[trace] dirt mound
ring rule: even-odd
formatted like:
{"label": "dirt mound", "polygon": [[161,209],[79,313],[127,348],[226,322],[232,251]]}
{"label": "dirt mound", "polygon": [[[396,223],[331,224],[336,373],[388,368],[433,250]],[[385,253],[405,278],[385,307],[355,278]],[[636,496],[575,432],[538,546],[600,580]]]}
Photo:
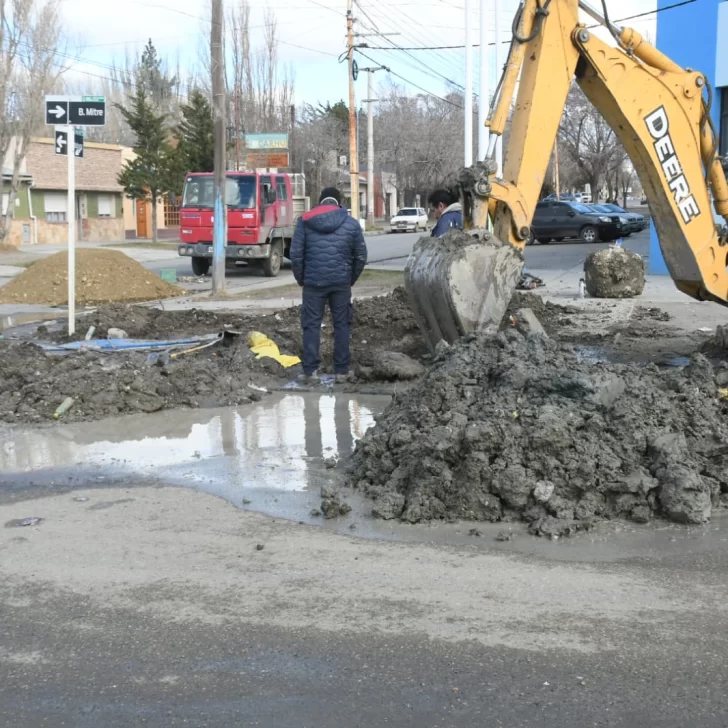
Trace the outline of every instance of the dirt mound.
{"label": "dirt mound", "polygon": [[[298,355],[302,355],[302,334],[300,324],[300,305],[273,314],[253,315],[242,313],[222,313],[198,310],[176,311],[165,311],[154,308],[117,304],[99,306],[97,311],[78,319],[76,339],[82,338],[90,325],[96,326],[95,336],[105,338],[109,328],[121,328],[133,338],[167,339],[178,335],[212,333],[228,329],[244,331],[258,330],[271,337],[282,350]],[[404,289],[400,287],[389,294],[367,299],[353,300],[352,343],[353,360],[368,363],[372,351],[396,351],[418,359],[428,352],[408,305]],[[321,338],[322,369],[327,372],[333,368],[333,328],[329,312],[327,311]],[[67,340],[66,333],[61,333],[58,340]]]}
{"label": "dirt mound", "polygon": [[728,489],[728,430],[724,422],[728,406],[718,400],[712,365],[699,353],[685,370],[663,371],[654,366],[598,365],[580,361],[572,350],[542,336],[525,337],[512,329],[495,337],[466,338],[441,354],[425,377],[392,403],[358,445],[349,465],[349,482],[375,499],[374,515],[414,522],[432,519],[527,520],[533,533],[556,536],[590,526],[596,517],[628,517],[643,523],[656,514],[681,522],[701,524]]}
{"label": "dirt mound", "polygon": [[584,267],[586,289],[589,295],[596,298],[630,298],[638,296],[643,292],[645,284],[644,271],[644,261],[640,255],[620,247],[612,247],[590,253],[585,260]]}
{"label": "dirt mound", "polygon": [[[76,300],[78,304],[92,304],[117,301],[134,302],[162,299],[183,295],[182,289],[169,284],[120,251],[93,249],[77,249],[76,254]],[[68,252],[61,252],[35,262],[23,273],[0,289],[0,303],[30,303],[54,305],[68,304],[67,288],[68,284],[67,270],[68,264]]]}
{"label": "dirt mound", "polygon": [[240,337],[228,345],[224,344],[172,360],[166,366],[148,359],[146,353],[136,352],[105,354],[84,351],[63,355],[49,355],[31,343],[0,345],[0,421],[15,423],[49,421],[55,410],[66,397],[74,398],[74,407],[63,417],[63,421],[79,421],[135,412],[149,412],[180,407],[205,407],[247,403],[260,398],[260,393],[246,387],[251,381],[257,385],[269,386],[288,379],[291,374],[271,359],[256,360],[245,342],[245,337]]}

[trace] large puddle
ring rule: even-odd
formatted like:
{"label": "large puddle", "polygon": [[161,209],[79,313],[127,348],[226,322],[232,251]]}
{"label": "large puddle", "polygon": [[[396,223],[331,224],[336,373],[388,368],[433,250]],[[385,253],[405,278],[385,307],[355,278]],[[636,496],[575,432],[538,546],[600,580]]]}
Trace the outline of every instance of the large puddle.
{"label": "large puddle", "polygon": [[[673,549],[692,555],[728,550],[725,515],[703,527],[687,528],[663,522],[644,527],[626,523],[603,524],[592,533],[554,543],[526,535],[523,524],[439,523],[411,526],[371,518],[371,502],[346,489],[345,498],[354,508],[347,517],[326,521],[310,513],[320,505],[320,485],[343,478],[343,468],[328,470],[323,459],[347,455],[391,399],[387,396],[302,393],[272,394],[256,405],[233,408],[162,412],[75,424],[60,424],[40,429],[0,427],[0,502],[92,488],[128,486],[133,498],[133,486],[154,484],[184,486],[225,498],[237,507],[323,527],[336,532],[383,539],[457,544],[571,561],[612,561],[648,555],[655,558]],[[515,540],[502,543],[495,539],[500,531],[512,532]],[[29,505],[27,515],[43,517],[42,508]],[[96,491],[89,491],[90,501],[103,500]]]}
{"label": "large puddle", "polygon": [[162,480],[169,483],[197,484],[215,482],[215,492],[237,502],[246,490],[297,491],[309,489],[319,477],[323,469],[323,458],[343,457],[351,453],[355,443],[374,422],[374,415],[382,410],[390,399],[385,396],[349,396],[299,393],[269,396],[258,405],[250,407],[163,412],[37,429],[9,429],[4,435],[0,458],[0,483],[51,484],[112,481],[137,481]]}

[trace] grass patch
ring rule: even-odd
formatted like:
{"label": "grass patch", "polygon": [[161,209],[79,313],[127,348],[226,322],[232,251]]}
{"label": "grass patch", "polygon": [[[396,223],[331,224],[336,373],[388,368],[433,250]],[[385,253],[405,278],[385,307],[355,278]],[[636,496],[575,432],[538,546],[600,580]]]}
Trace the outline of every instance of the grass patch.
{"label": "grass patch", "polygon": [[0,253],[4,252],[13,253],[18,253],[20,252],[18,247],[12,245],[5,243],[7,244],[0,244]]}
{"label": "grass patch", "polygon": [[[403,283],[403,271],[365,269],[354,288],[354,295],[364,293],[369,294],[379,291],[385,292]],[[255,290],[236,293],[234,289],[224,295],[224,299],[237,300],[274,299],[279,298],[288,299],[300,297],[301,289],[296,283],[287,283],[280,286],[264,288]],[[197,300],[216,300],[205,296]]]}
{"label": "grass patch", "polygon": [[176,249],[179,243],[175,242],[163,242],[159,241],[155,243],[151,242],[134,242],[112,243],[105,243],[101,245],[104,247],[138,249],[143,249],[177,250]]}

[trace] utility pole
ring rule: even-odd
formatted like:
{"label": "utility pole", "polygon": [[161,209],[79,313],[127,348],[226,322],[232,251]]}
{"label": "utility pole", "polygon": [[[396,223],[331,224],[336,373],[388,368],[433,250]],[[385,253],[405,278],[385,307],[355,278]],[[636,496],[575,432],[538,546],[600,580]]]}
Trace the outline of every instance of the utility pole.
{"label": "utility pole", "polygon": [[374,150],[373,133],[374,103],[378,100],[374,98],[373,81],[373,74],[379,70],[390,70],[386,67],[381,66],[362,69],[368,73],[368,97],[366,101],[368,105],[367,130],[367,221],[367,227],[374,227]]}
{"label": "utility pole", "polygon": [[470,12],[471,8],[471,0],[464,0],[465,55],[465,87],[464,110],[464,166],[468,167],[472,166],[473,160],[473,74],[472,33]]}
{"label": "utility pole", "polygon": [[359,181],[357,135],[357,119],[354,80],[354,59],[353,0],[347,0],[347,40],[349,88],[349,154],[351,201],[351,215],[355,220],[359,221]]}
{"label": "utility pole", "polygon": [[225,201],[226,175],[225,90],[223,56],[223,0],[212,0],[211,52],[214,133],[214,177],[213,200],[213,264],[212,268],[213,284],[213,293],[218,294],[225,290],[225,250],[227,242],[227,209]]}
{"label": "utility pole", "polygon": [[74,127],[70,125],[65,127],[67,135],[67,183],[68,187],[67,194],[68,251],[68,332],[70,336],[75,333],[75,293],[76,265],[75,261],[76,245],[76,227],[75,160]]}
{"label": "utility pole", "polygon": [[[495,4],[495,15],[494,19],[495,31],[495,62],[497,78],[503,71],[502,50],[501,37],[502,39],[501,18],[501,6],[502,0],[494,0]],[[498,136],[496,144],[496,152],[495,157],[497,165],[497,175],[502,178],[503,172],[502,136]]]}
{"label": "utility pole", "polygon": [[479,68],[480,69],[478,131],[478,161],[484,161],[487,155],[488,141],[489,134],[486,125],[489,109],[489,104],[488,45],[488,0],[480,0],[480,40],[479,57],[480,61]]}

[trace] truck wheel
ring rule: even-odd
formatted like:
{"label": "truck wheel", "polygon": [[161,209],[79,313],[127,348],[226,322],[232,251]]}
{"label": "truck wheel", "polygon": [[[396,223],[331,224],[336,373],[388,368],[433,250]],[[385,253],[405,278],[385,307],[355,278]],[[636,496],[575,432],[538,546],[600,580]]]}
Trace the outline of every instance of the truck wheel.
{"label": "truck wheel", "polygon": [[277,277],[281,269],[283,256],[282,247],[280,242],[272,243],[270,257],[264,260],[262,265],[264,274],[267,277]]}
{"label": "truck wheel", "polygon": [[194,275],[199,276],[204,276],[208,274],[210,267],[211,263],[210,259],[201,257],[192,257],[191,262]]}
{"label": "truck wheel", "polygon": [[591,225],[587,225],[582,228],[580,232],[580,236],[582,240],[587,243],[595,243],[599,241],[599,237],[597,229]]}

